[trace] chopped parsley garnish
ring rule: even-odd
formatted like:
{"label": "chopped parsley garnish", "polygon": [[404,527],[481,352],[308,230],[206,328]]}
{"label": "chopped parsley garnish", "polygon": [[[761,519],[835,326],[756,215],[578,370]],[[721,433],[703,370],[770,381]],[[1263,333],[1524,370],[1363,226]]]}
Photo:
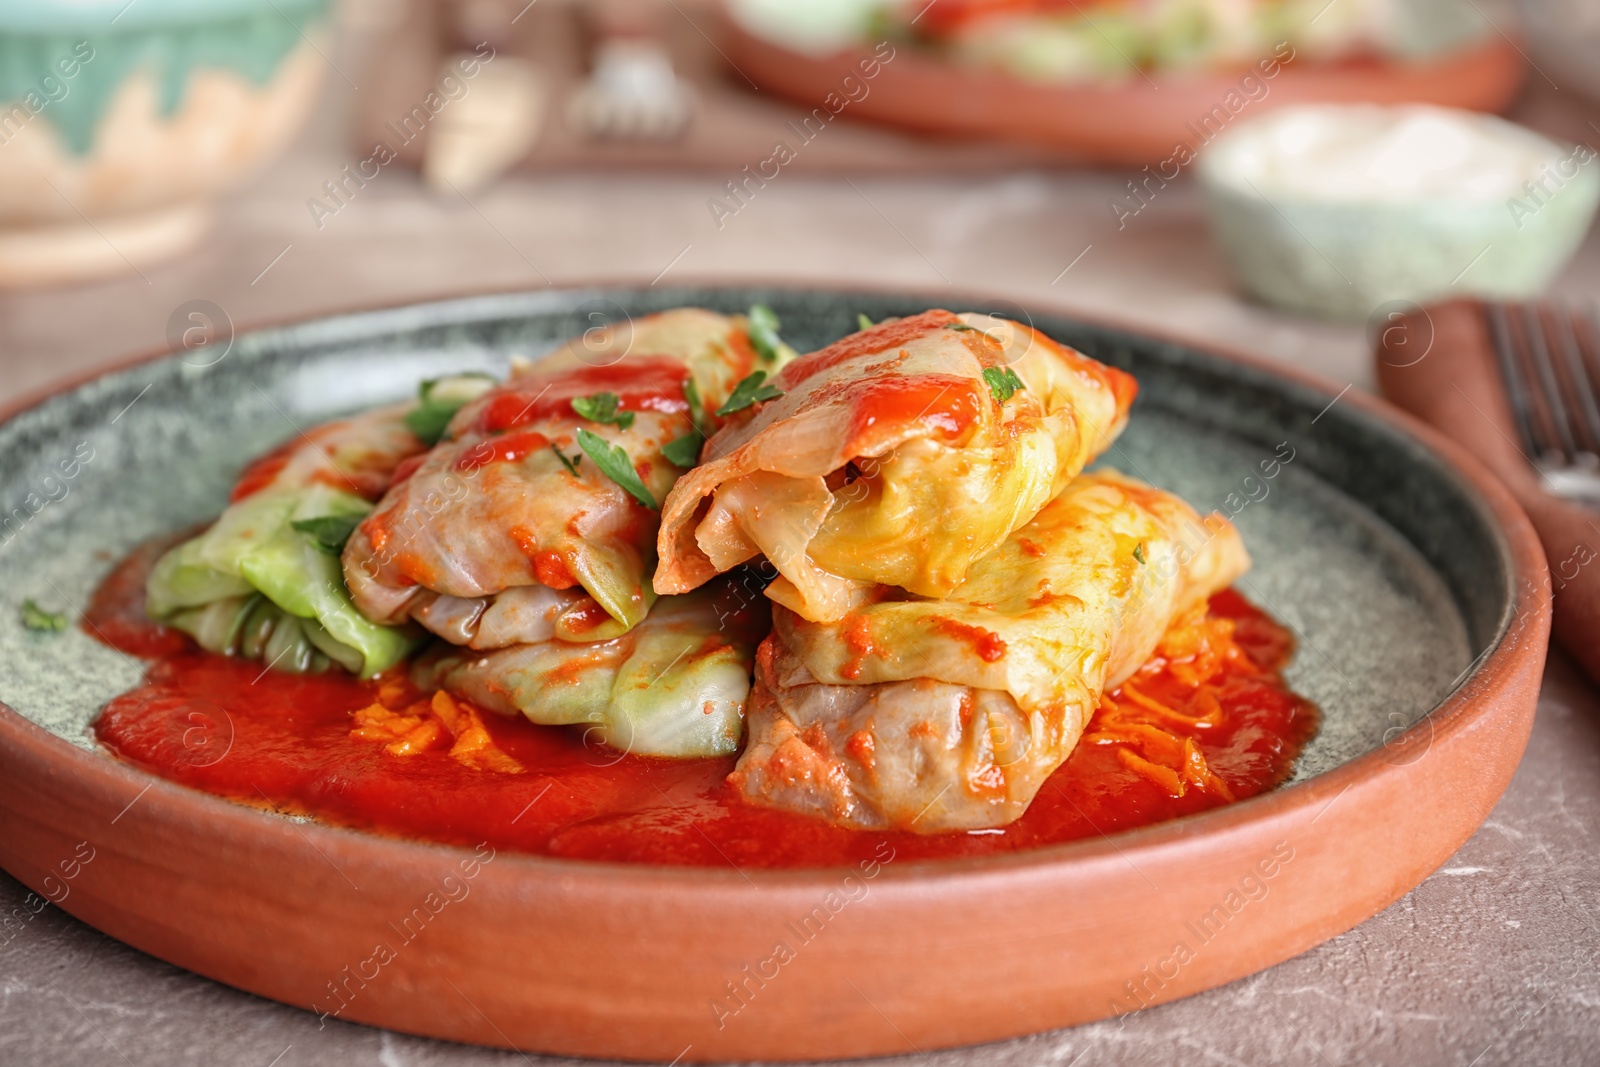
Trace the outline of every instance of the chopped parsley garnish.
{"label": "chopped parsley garnish", "polygon": [[620,397],[614,392],[601,392],[587,396],[576,398],[571,401],[571,407],[581,417],[589,421],[601,424],[613,424],[624,430],[630,428],[635,420],[635,413],[620,410]]}
{"label": "chopped parsley garnish", "polygon": [[668,443],[663,449],[663,454],[672,464],[685,470],[691,469],[698,465],[700,452],[704,442],[714,431],[705,415],[703,399],[693,378],[687,378],[682,384],[683,391],[692,425],[690,432]]}
{"label": "chopped parsley garnish", "polygon": [[581,454],[569,458],[561,449],[558,445],[553,443],[549,446],[570,474],[577,476],[577,465],[583,458]]}
{"label": "chopped parsley garnish", "polygon": [[988,367],[983,370],[982,375],[996,401],[1003,404],[1017,392],[1025,390],[1024,383],[1011,368]]}
{"label": "chopped parsley garnish", "polygon": [[687,378],[683,383],[683,393],[689,408],[689,414],[695,430],[703,436],[709,436],[711,431],[705,420],[704,404],[696,384],[693,378]]}
{"label": "chopped parsley garnish", "polygon": [[59,632],[65,630],[68,624],[67,614],[49,612],[42,608],[32,599],[28,598],[23,601],[21,607],[21,622],[29,630],[44,632]]}
{"label": "chopped parsley garnish", "polygon": [[691,469],[697,465],[704,438],[698,431],[692,430],[690,432],[670,442],[663,447],[663,454],[673,465],[686,470]]}
{"label": "chopped parsley garnish", "polygon": [[977,328],[964,323],[957,322],[955,323],[946,324],[944,328],[955,331],[972,332],[984,332]]}
{"label": "chopped parsley garnish", "polygon": [[777,360],[780,355],[782,343],[778,333],[780,322],[776,314],[765,304],[755,304],[749,310],[747,317],[747,333],[752,347],[761,358],[769,362]]}
{"label": "chopped parsley garnish", "polygon": [[658,506],[638,475],[626,450],[583,428],[578,428],[577,433],[578,444],[599,470],[643,505],[657,511]]}
{"label": "chopped parsley garnish", "polygon": [[361,516],[337,516],[329,515],[291,522],[291,527],[295,530],[309,535],[318,546],[325,551],[335,554],[341,553],[351,535],[363,520]]}
{"label": "chopped parsley garnish", "polygon": [[439,441],[457,409],[457,406],[431,405],[425,400],[422,404],[408,412],[405,418],[406,425],[418,439],[430,447]]}
{"label": "chopped parsley garnish", "polygon": [[450,421],[458,410],[483,390],[474,383],[479,380],[494,381],[493,376],[482,372],[468,372],[463,374],[425,380],[419,384],[419,404],[405,415],[406,426],[425,444],[431,447],[441,439]]}
{"label": "chopped parsley garnish", "polygon": [[865,313],[858,313],[857,320],[858,331],[865,331],[875,327],[873,322]]}
{"label": "chopped parsley garnish", "polygon": [[1133,553],[1134,558],[1141,564],[1147,563],[1144,544],[1145,543],[1141,542],[1135,546]]}
{"label": "chopped parsley garnish", "polygon": [[768,374],[764,371],[757,370],[737,383],[730,397],[717,411],[718,416],[726,416],[752,406],[757,403],[778,398],[784,395],[782,391],[770,385],[764,385]]}

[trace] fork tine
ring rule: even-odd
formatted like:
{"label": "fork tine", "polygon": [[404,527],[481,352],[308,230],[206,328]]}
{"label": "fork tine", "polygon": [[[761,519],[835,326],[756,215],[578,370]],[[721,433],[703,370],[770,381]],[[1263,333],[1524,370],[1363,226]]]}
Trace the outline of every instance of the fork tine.
{"label": "fork tine", "polygon": [[1552,313],[1559,337],[1559,344],[1572,385],[1571,395],[1575,397],[1577,410],[1573,411],[1574,421],[1583,426],[1587,453],[1600,453],[1600,403],[1596,397],[1593,378],[1579,343],[1576,327],[1577,313]]}
{"label": "fork tine", "polygon": [[1543,319],[1537,306],[1530,304],[1522,306],[1524,339],[1534,366],[1536,380],[1542,390],[1543,405],[1554,427],[1560,452],[1570,461],[1579,451],[1568,416],[1566,401],[1559,383],[1547,341]]}
{"label": "fork tine", "polygon": [[1514,346],[1505,307],[1495,303],[1486,304],[1486,315],[1489,322],[1493,344],[1518,432],[1529,459],[1542,453],[1533,433],[1531,403],[1527,380]]}

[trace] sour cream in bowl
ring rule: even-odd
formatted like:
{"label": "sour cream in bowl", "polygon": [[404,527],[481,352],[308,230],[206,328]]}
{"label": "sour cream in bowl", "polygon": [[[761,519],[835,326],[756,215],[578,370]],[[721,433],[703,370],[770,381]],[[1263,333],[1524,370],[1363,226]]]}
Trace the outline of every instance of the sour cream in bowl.
{"label": "sour cream in bowl", "polygon": [[1427,106],[1317,105],[1285,107],[1227,132],[1200,153],[1198,172],[1207,195],[1214,231],[1242,288],[1265,303],[1332,317],[1361,317],[1390,300],[1423,301],[1452,294],[1521,300],[1541,291],[1582,240],[1600,199],[1600,165],[1591,144],[1564,145],[1531,130],[1489,115]]}

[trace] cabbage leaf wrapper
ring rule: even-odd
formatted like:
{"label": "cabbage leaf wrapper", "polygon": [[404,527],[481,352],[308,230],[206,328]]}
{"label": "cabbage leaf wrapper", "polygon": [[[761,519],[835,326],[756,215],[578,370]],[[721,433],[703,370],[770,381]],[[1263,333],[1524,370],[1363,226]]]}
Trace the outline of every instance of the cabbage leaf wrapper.
{"label": "cabbage leaf wrapper", "polygon": [[[272,669],[289,672],[321,671],[333,664],[367,678],[399,662],[418,642],[416,631],[372,623],[358,611],[345,586],[338,554],[343,538],[368,513],[398,467],[427,448],[408,423],[421,404],[406,404],[379,409],[312,428],[250,464],[235,484],[229,505],[207,531],[171,549],[156,564],[147,583],[147,612],[152,618],[187,633],[208,651],[260,660]],[[478,376],[457,376],[426,385],[436,405],[451,394],[463,400],[492,384]]]}
{"label": "cabbage leaf wrapper", "polygon": [[739,410],[708,443],[699,466],[679,480],[666,500],[658,542],[657,593],[680,593],[761,554],[782,576],[766,590],[769,597],[812,622],[836,621],[861,604],[876,586],[889,584],[922,596],[947,597],[966,579],[969,569],[1030,519],[1121,432],[1137,388],[1133,379],[1016,322],[984,315],[932,310],[910,318],[885,321],[789,363],[775,379],[765,401]]}
{"label": "cabbage leaf wrapper", "polygon": [[1236,530],[1218,514],[1203,519],[1179,498],[1110,471],[1082,475],[990,556],[982,559],[948,600],[927,600],[888,590],[837,623],[815,624],[780,606],[774,609],[774,632],[761,646],[749,712],[750,742],[729,782],[754,803],[802,812],[843,826],[929,833],[1003,826],[1021,816],[1049,775],[1069,757],[1105,691],[1125,681],[1148,659],[1170,626],[1197,611],[1248,569],[1249,559]]}
{"label": "cabbage leaf wrapper", "polygon": [[574,642],[601,641],[624,633],[644,620],[656,595],[650,587],[660,503],[713,428],[714,413],[759,366],[778,367],[753,348],[746,318],[686,307],[595,329],[566,343],[457,412],[440,441],[413,469],[405,470],[344,547],[344,574],[357,606],[371,619],[393,625],[412,620],[453,644],[484,650],[546,640],[553,604],[555,637]]}
{"label": "cabbage leaf wrapper", "polygon": [[581,644],[554,638],[554,606],[547,610],[550,639],[476,653],[442,645],[418,660],[412,678],[423,689],[442,689],[480,708],[544,725],[584,727],[584,741],[602,744],[615,753],[596,757],[602,763],[621,753],[650,757],[687,758],[727,756],[736,752],[743,736],[743,722],[756,646],[768,631],[768,612],[758,586],[745,590],[726,578],[687,595],[659,598],[642,622],[615,638]]}

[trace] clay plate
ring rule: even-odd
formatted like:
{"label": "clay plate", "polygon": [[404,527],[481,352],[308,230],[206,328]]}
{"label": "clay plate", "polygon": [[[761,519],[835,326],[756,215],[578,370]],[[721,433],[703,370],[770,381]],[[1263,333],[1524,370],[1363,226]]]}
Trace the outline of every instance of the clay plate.
{"label": "clay plate", "polygon": [[[1075,161],[1136,167],[1168,160],[1181,142],[1195,152],[1236,118],[1248,118],[1291,103],[1419,103],[1499,113],[1510,104],[1523,79],[1524,58],[1508,38],[1495,37],[1412,64],[1367,59],[1324,64],[1290,63],[1269,79],[1258,79],[1248,98],[1239,83],[1248,70],[1136,76],[1114,85],[1052,85],[1031,83],[999,72],[962,68],[902,43],[866,85],[866,95],[845,103],[840,114],[927,133],[1000,139],[1053,148]],[[793,51],[749,33],[724,15],[724,48],[730,62],[758,87],[816,109],[862,82],[859,64],[871,56],[870,48],[817,57]],[[1208,118],[1210,134],[1200,128]]]}
{"label": "clay plate", "polygon": [[[24,882],[88,923],[157,957],[293,1006],[337,1007],[329,983],[346,991],[340,1017],[425,1035],[546,1052],[656,1060],[800,1059],[892,1053],[993,1040],[1116,1014],[1226,983],[1293,956],[1365,920],[1420,882],[1474,832],[1511,778],[1531,726],[1549,629],[1547,582],[1537,539],[1507,494],[1450,443],[1376,401],[1244,361],[1050,314],[1033,317],[1039,328],[1138,375],[1142,396],[1110,463],[1182,493],[1203,510],[1253,496],[1236,518],[1257,563],[1241,589],[1301,635],[1291,678],[1326,714],[1290,785],[1252,801],[1146,829],[992,860],[885,865],[870,878],[836,869],[771,872],[610,865],[501,854],[481,866],[417,938],[404,943],[395,924],[437,895],[471,852],[275,817],[156,779],[96,751],[86,728],[102,703],[138,681],[143,667],[76,630],[46,636],[23,629],[15,606],[25,597],[78,608],[115,558],[143,539],[208,517],[246,457],[319,418],[407,394],[421,376],[472,367],[495,369],[604,320],[691,302],[733,311],[765,299],[802,351],[852,331],[858,311],[877,319],[950,304],[953,299],[789,290],[553,290],[391,309],[239,335],[225,356],[216,349],[141,362],[15,410],[0,427],[0,499],[13,506],[59,497],[0,535],[0,826],[0,865]],[[83,441],[94,455],[71,480],[44,478]],[[1258,465],[1286,441],[1296,458],[1264,483]],[[822,908],[825,929],[802,944],[791,927]],[[959,299],[955,305],[1022,315],[1014,305]],[[96,853],[86,866],[71,863],[82,841]]]}

